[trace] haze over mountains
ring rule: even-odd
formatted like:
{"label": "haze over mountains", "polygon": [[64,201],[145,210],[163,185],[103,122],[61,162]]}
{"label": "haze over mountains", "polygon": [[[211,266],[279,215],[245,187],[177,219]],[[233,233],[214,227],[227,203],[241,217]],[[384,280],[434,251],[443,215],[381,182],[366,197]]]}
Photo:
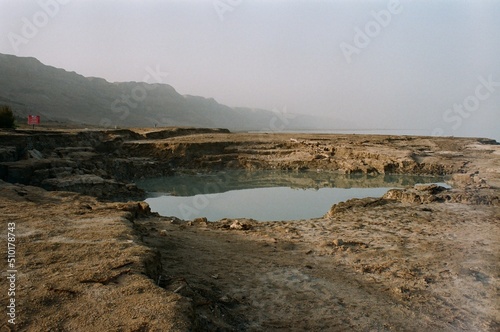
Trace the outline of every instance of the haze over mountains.
{"label": "haze over mountains", "polygon": [[24,117],[30,114],[41,115],[42,121],[49,120],[110,127],[119,126],[127,127],[162,126],[190,126],[216,128],[224,127],[233,130],[279,131],[286,130],[325,130],[346,125],[334,120],[303,115],[286,114],[286,110],[273,111],[240,107],[233,108],[220,104],[212,98],[187,95],[181,95],[169,84],[134,82],[111,83],[101,78],[90,78],[71,72],[45,65],[36,59],[0,54],[0,104],[9,104],[17,117]]}

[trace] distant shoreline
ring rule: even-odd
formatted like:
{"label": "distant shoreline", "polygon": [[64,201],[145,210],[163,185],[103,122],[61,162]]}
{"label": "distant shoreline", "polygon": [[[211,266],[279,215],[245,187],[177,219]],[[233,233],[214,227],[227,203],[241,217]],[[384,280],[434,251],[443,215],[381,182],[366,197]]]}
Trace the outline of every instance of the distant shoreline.
{"label": "distant shoreline", "polygon": [[[254,130],[250,131],[242,131],[240,132],[255,133],[292,133],[319,134],[347,134],[380,135],[386,135],[409,136],[438,137],[441,136],[434,136],[429,130],[425,129],[295,129],[291,130],[271,131],[273,130],[265,131]],[[464,136],[444,135],[441,137],[454,137],[483,138],[495,139],[496,141],[500,143],[500,136],[496,137],[488,136]]]}

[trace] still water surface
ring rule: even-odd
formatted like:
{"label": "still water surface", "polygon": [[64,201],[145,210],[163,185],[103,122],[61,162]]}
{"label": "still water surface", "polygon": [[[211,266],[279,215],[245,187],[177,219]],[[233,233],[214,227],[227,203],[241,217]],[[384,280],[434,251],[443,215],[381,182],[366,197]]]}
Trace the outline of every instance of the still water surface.
{"label": "still water surface", "polygon": [[153,211],[165,216],[173,216],[187,220],[205,216],[210,222],[226,218],[250,218],[261,221],[296,220],[320,217],[326,213],[333,204],[353,198],[379,197],[392,188],[400,188],[420,183],[442,183],[445,178],[401,175],[346,175],[327,172],[244,171],[238,170],[204,174],[184,174],[138,181],[137,185],[148,193],[146,201]]}

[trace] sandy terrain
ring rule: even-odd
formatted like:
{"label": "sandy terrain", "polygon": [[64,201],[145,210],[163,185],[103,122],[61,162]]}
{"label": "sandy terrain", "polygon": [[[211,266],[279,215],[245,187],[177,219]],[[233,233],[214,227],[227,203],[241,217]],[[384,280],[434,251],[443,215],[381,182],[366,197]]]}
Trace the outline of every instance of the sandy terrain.
{"label": "sandy terrain", "polygon": [[252,331],[273,330],[293,331],[392,330],[399,331],[440,330],[493,331],[498,329],[498,261],[499,209],[488,207],[468,208],[455,203],[445,207],[442,203],[414,206],[397,203],[388,203],[381,206],[359,207],[328,218],[314,220],[276,223],[264,223],[240,221],[248,230],[231,229],[232,222],[214,224],[201,222],[188,226],[171,222],[162,218],[152,218],[140,224],[151,232],[145,239],[146,243],[161,250],[163,260],[166,289],[173,290],[186,285],[179,293],[199,301],[199,312],[212,319],[227,320],[239,329]]}
{"label": "sandy terrain", "polygon": [[[15,326],[3,318],[1,330],[37,331],[416,331],[500,331],[500,146],[486,140],[373,136],[284,135],[230,134],[222,132],[178,135],[156,133],[153,139],[146,137],[144,131],[135,131],[141,138],[129,133],[99,133],[95,145],[64,147],[73,148],[50,156],[60,138],[53,136],[53,147],[31,146],[45,156],[41,159],[27,158],[19,148],[29,136],[6,134],[2,148],[4,179],[26,173],[29,165],[31,183],[13,185],[0,180],[0,215],[2,239],[5,248],[9,223],[15,223],[16,313]],[[71,192],[46,190],[28,184],[44,184],[46,179],[74,180],[74,189],[92,193],[81,179],[87,171],[96,173],[85,161],[95,162],[99,156],[119,161],[124,158],[150,158],[147,165],[170,165],[173,170],[189,166],[196,169],[225,168],[336,169],[343,172],[392,170],[401,173],[412,170],[420,174],[450,174],[453,190],[431,187],[417,187],[389,192],[382,198],[372,198],[339,203],[319,219],[276,222],[257,222],[250,220],[224,220],[210,224],[202,220],[187,221],[153,215],[144,203],[105,201]],[[104,163],[99,174],[108,188],[128,185],[125,167],[118,180],[108,176],[113,168]],[[2,279],[2,303],[9,304],[8,279]],[[60,170],[62,161],[68,174],[63,177],[49,177],[53,169]],[[51,158],[47,172],[37,172],[44,158]],[[116,144],[106,150],[100,144],[104,141]],[[133,159],[137,162],[146,163],[145,159]]]}

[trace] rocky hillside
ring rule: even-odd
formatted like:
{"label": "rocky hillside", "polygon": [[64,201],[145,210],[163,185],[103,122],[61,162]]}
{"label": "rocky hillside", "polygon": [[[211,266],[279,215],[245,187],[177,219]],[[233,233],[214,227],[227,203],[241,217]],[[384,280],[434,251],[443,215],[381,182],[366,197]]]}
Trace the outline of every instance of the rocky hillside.
{"label": "rocky hillside", "polygon": [[[101,78],[88,78],[73,72],[44,65],[35,58],[23,58],[10,55],[0,54],[0,103],[11,105],[17,116],[24,117],[29,114],[37,114],[42,116],[42,121],[47,120],[111,127],[120,126],[125,127],[136,126],[150,127],[157,126],[189,126],[215,128],[223,127],[235,130],[247,130],[266,131],[331,128],[334,121],[302,115],[280,114],[271,111],[245,108],[232,108],[218,103],[214,99],[180,94],[169,84],[149,84],[142,82],[111,83]],[[340,125],[337,120],[334,125]]]}

